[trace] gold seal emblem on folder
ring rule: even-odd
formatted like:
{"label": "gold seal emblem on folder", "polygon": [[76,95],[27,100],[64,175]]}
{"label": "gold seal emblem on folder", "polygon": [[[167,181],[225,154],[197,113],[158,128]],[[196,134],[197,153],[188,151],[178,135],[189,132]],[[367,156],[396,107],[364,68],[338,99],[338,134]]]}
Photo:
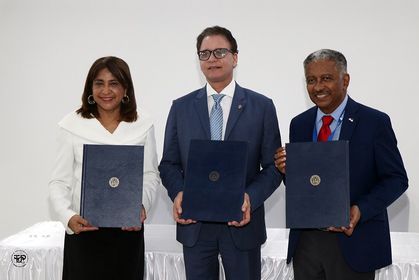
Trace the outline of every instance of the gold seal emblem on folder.
{"label": "gold seal emblem on folder", "polygon": [[113,188],[115,188],[119,186],[119,179],[116,177],[111,177],[109,180],[109,186]]}
{"label": "gold seal emblem on folder", "polygon": [[310,182],[313,187],[314,187],[318,186],[321,182],[321,180],[320,176],[316,175],[312,175],[310,178]]}

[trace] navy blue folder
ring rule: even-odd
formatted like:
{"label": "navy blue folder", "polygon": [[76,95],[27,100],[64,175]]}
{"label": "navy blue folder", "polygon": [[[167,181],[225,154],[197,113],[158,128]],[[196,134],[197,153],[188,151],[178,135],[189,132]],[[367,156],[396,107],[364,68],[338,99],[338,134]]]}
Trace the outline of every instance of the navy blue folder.
{"label": "navy blue folder", "polygon": [[81,189],[81,201],[80,210],[81,216],[88,220],[93,226],[102,227],[122,227],[141,226],[140,215],[142,204],[143,170],[144,150],[144,146],[132,145],[95,145],[85,144],[83,150],[82,176]]}
{"label": "navy blue folder", "polygon": [[246,182],[247,158],[247,142],[236,141],[191,140],[185,177],[184,192],[182,204],[183,213],[182,218],[200,221],[222,222],[235,221],[241,221],[243,216],[241,210],[244,199],[245,186]]}
{"label": "navy blue folder", "polygon": [[330,226],[340,227],[349,225],[350,197],[349,172],[349,145],[348,141],[330,141],[326,142],[291,143],[286,145],[286,228],[326,228]]}

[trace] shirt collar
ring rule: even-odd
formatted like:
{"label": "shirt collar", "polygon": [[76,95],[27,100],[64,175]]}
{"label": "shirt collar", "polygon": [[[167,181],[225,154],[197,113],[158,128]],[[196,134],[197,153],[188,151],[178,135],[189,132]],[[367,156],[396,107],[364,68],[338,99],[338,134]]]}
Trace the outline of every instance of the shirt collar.
{"label": "shirt collar", "polygon": [[[233,78],[229,85],[228,85],[219,93],[222,94],[223,94],[231,98],[233,98],[235,90],[236,84],[235,80]],[[218,94],[211,86],[208,82],[206,85],[206,89],[207,95],[208,97],[215,94]]]}
{"label": "shirt collar", "polygon": [[340,118],[343,117],[343,113],[345,109],[348,99],[348,95],[346,94],[344,99],[340,105],[330,114],[326,114],[321,111],[319,107],[317,110],[317,113],[316,122],[321,122],[324,115],[331,115],[336,121]]}

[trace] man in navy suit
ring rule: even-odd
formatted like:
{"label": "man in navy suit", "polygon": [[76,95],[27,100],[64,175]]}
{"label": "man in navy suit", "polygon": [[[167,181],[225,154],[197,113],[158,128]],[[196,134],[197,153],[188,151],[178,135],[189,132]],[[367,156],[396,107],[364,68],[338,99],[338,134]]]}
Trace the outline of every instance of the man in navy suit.
{"label": "man in navy suit", "polygon": [[[197,38],[197,52],[202,71],[207,81],[207,85],[174,101],[167,120],[163,154],[159,169],[163,184],[173,202],[173,215],[177,225],[177,240],[183,244],[183,249],[187,280],[218,279],[219,273],[219,265],[218,256],[221,255],[226,279],[261,279],[261,246],[266,240],[266,234],[264,202],[280,184],[282,178],[274,163],[274,153],[281,141],[275,107],[271,99],[248,89],[240,87],[233,79],[233,71],[237,64],[238,58],[237,43],[230,31],[222,27],[214,26],[205,29]],[[231,221],[226,223],[201,222],[182,218],[182,199],[187,156],[191,139],[211,139],[210,124],[210,114],[216,98],[220,94],[224,95],[221,99],[223,126],[221,140],[244,141],[248,143],[246,186],[242,208],[243,216],[242,221]]]}
{"label": "man in navy suit", "polygon": [[[329,126],[326,140],[349,140],[350,180],[350,222],[347,227],[322,229],[290,229],[287,262],[293,260],[295,280],[326,279],[357,279],[374,279],[376,269],[392,264],[390,237],[387,207],[397,199],[408,188],[408,180],[401,156],[397,147],[397,141],[391,125],[390,118],[386,114],[358,103],[351,99],[347,94],[347,88],[350,80],[345,57],[335,50],[322,49],[311,54],[305,59],[304,64],[307,90],[310,98],[316,106],[295,117],[290,123],[290,142],[301,142],[318,141],[318,132],[322,130],[322,116],[333,116],[332,122]],[[277,168],[284,174],[286,169],[286,151],[281,147],[275,155]]]}

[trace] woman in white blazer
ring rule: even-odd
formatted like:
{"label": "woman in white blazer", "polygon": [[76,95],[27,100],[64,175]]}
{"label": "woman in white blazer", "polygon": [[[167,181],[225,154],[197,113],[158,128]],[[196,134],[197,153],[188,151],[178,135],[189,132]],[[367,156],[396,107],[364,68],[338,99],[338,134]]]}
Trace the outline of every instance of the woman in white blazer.
{"label": "woman in white blazer", "polygon": [[88,73],[82,97],[82,105],[78,110],[69,114],[59,122],[58,152],[49,187],[49,197],[53,217],[61,221],[66,229],[64,252],[63,279],[143,279],[144,269],[144,238],[143,227],[111,228],[97,228],[80,216],[80,202],[83,148],[83,144],[144,145],[143,202],[140,221],[143,222],[153,202],[157,188],[160,184],[160,180],[157,167],[157,156],[153,122],[143,111],[137,112],[137,108],[132,80],[128,65],[122,59],[115,57],[103,57],[94,62]]}

